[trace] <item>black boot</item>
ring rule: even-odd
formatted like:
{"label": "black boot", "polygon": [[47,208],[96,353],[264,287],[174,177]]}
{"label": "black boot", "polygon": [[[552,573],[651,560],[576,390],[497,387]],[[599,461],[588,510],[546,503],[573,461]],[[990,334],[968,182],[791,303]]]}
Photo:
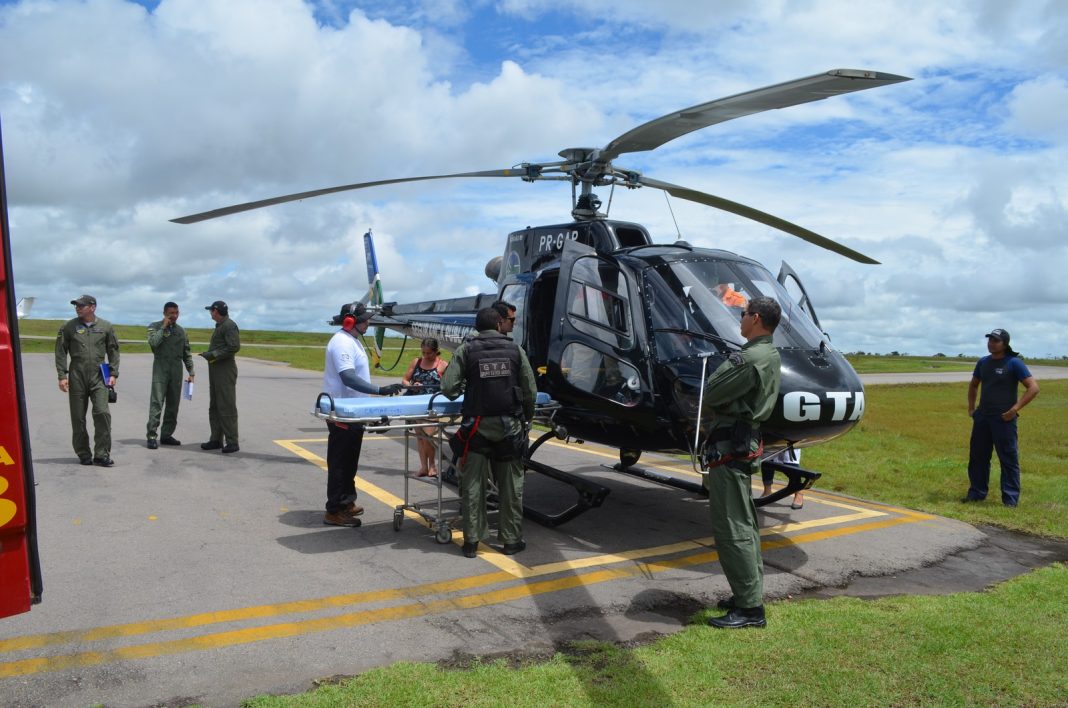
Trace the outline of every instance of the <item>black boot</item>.
{"label": "black boot", "polygon": [[721,600],[717,602],[717,608],[724,610],[732,610],[736,608],[734,595],[729,597]]}
{"label": "black boot", "polygon": [[762,628],[767,625],[763,605],[753,608],[735,608],[731,610],[724,616],[710,619],[707,624],[715,628],[739,629],[749,627],[757,627]]}

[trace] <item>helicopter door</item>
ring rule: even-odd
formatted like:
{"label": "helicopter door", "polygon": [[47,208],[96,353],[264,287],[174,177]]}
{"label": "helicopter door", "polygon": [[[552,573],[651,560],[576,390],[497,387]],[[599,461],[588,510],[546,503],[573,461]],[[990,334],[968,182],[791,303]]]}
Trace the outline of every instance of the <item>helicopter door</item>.
{"label": "helicopter door", "polygon": [[794,299],[800,309],[809,315],[815,324],[822,330],[821,326],[810,299],[799,277],[789,264],[783,261],[778,275],[777,280],[787,291]]}
{"label": "helicopter door", "polygon": [[634,350],[636,345],[628,276],[614,259],[596,253],[592,247],[570,240],[562,249],[549,350],[549,366],[550,376],[586,393],[628,408],[637,405],[642,395],[641,377],[638,369],[628,361],[635,359]]}

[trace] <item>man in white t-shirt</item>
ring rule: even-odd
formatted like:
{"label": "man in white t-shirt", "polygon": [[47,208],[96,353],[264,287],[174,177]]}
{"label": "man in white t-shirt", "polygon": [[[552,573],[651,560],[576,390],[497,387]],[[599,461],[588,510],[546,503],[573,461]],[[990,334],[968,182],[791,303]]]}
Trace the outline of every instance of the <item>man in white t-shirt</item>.
{"label": "man in white t-shirt", "polygon": [[[367,331],[371,315],[361,302],[342,305],[339,315],[332,319],[331,324],[342,327],[327,344],[322,390],[335,398],[351,398],[372,395],[395,395],[403,389],[400,383],[381,387],[371,384],[368,358],[359,337]],[[365,510],[354,503],[357,497],[355,482],[365,428],[361,425],[328,421],[327,475],[327,501],[323,524],[358,528],[362,523],[358,517]]]}

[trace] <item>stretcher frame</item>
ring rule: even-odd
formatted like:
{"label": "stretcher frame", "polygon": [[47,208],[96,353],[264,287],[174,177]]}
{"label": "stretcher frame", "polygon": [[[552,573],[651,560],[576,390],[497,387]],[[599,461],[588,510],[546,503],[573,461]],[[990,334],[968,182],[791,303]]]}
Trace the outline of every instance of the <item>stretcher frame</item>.
{"label": "stretcher frame", "polygon": [[[333,397],[328,393],[322,391],[317,398],[312,412],[313,416],[328,422],[363,425],[365,432],[387,434],[399,431],[404,431],[404,482],[403,503],[395,507],[393,514],[393,529],[400,531],[407,510],[420,516],[435,533],[435,540],[442,545],[452,540],[451,520],[461,517],[461,497],[445,498],[443,489],[446,472],[444,449],[447,444],[446,429],[451,426],[458,426],[463,416],[461,412],[446,413],[433,410],[434,401],[440,393],[431,395],[426,413],[418,415],[406,414],[394,416],[379,415],[360,417],[338,415]],[[438,474],[434,477],[412,478],[410,472],[411,439],[419,435],[419,429],[435,427],[432,437],[436,440]],[[553,418],[561,406],[558,402],[551,400],[547,403],[536,405],[533,423],[547,425],[551,432],[554,427]],[[418,481],[436,486],[436,496],[430,500],[413,501],[411,493],[411,481]],[[461,472],[455,456],[448,460],[448,465],[454,472],[458,483]],[[321,403],[324,397],[329,401],[329,411],[324,413]],[[455,504],[455,510],[449,510]]]}

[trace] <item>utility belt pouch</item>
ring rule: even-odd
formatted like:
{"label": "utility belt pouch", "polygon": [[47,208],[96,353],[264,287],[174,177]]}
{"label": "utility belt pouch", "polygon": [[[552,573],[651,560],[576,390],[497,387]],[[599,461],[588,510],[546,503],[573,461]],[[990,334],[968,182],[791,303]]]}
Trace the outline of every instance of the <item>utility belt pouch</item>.
{"label": "utility belt pouch", "polygon": [[747,421],[741,420],[737,420],[730,429],[731,455],[739,459],[747,458],[751,453],[751,444],[755,432],[752,425]]}
{"label": "utility belt pouch", "polygon": [[[759,429],[744,421],[739,421],[729,428],[717,429],[711,433],[700,456],[702,470],[707,471],[734,462],[747,462],[759,458],[763,453],[763,444]],[[730,442],[730,450],[725,455],[718,449],[717,442]],[[749,464],[734,467],[744,470],[751,474],[755,469]],[[757,448],[754,452],[751,448],[753,441],[757,441]]]}
{"label": "utility belt pouch", "polygon": [[515,418],[511,416],[503,416],[502,420],[512,432],[506,437],[507,447],[507,459],[525,459],[529,441],[526,424],[520,419]]}
{"label": "utility belt pouch", "polygon": [[460,458],[464,457],[471,444],[480,419],[479,417],[468,417],[463,419],[460,426],[448,439],[449,446],[455,457]]}
{"label": "utility belt pouch", "polygon": [[700,455],[701,469],[707,471],[712,468],[718,466],[720,462],[721,455],[713,442],[709,441],[705,445]]}
{"label": "utility belt pouch", "polygon": [[522,425],[515,425],[515,419],[510,416],[500,416],[501,421],[505,428],[511,431],[502,439],[493,442],[481,435],[475,435],[471,440],[468,447],[469,452],[477,452],[497,461],[509,461],[523,458],[525,454],[527,445],[527,439]]}

